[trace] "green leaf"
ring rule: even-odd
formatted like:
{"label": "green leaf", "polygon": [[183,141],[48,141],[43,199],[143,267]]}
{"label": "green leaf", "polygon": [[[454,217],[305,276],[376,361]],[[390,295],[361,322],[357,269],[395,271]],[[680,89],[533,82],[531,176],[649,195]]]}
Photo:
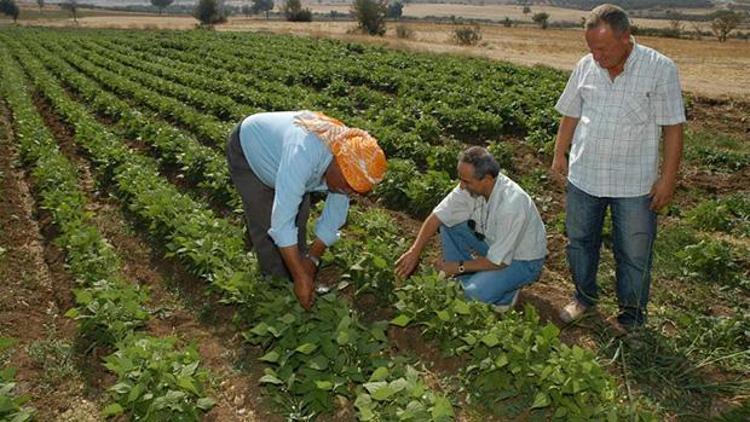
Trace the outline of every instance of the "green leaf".
{"label": "green leaf", "polygon": [[203,397],[205,398],[201,398],[197,401],[196,406],[200,409],[206,411],[210,409],[215,406],[216,402],[215,400],[209,397]]}
{"label": "green leaf", "polygon": [[534,401],[531,408],[534,409],[539,408],[543,408],[550,405],[550,399],[547,393],[543,392],[540,392],[536,394]]}
{"label": "green leaf", "polygon": [[404,327],[410,323],[411,322],[411,318],[404,314],[402,314],[390,320],[390,323],[399,327]]}
{"label": "green leaf", "polygon": [[309,361],[308,366],[313,369],[317,370],[322,371],[328,368],[329,365],[329,361],[325,356],[321,355],[317,355]]}
{"label": "green leaf", "polygon": [[274,350],[273,350],[260,357],[259,360],[267,362],[274,363],[278,362],[278,360],[280,356],[278,352]]}
{"label": "green leaf", "polygon": [[330,381],[324,381],[316,380],[315,383],[317,388],[321,390],[328,391],[332,390],[334,384]]}
{"label": "green leaf", "polygon": [[501,368],[507,365],[509,362],[507,355],[503,352],[501,352],[497,357],[495,360],[495,365],[497,368]]}
{"label": "green leaf", "polygon": [[450,319],[450,315],[447,311],[443,310],[439,311],[437,313],[438,318],[443,321],[449,321]]}
{"label": "green leaf", "polygon": [[454,418],[455,415],[452,406],[450,402],[445,396],[439,396],[435,399],[435,403],[432,409],[432,416],[433,420],[450,419]]}
{"label": "green leaf", "polygon": [[259,379],[259,383],[262,384],[267,383],[279,385],[284,383],[277,376],[269,374],[265,375]]}
{"label": "green leaf", "polygon": [[295,351],[303,354],[308,355],[317,349],[318,345],[311,343],[306,343],[296,348]]}
{"label": "green leaf", "polygon": [[338,333],[338,334],[336,338],[337,344],[342,345],[349,344],[350,340],[350,335],[349,330],[343,330]]}
{"label": "green leaf", "polygon": [[140,398],[141,394],[144,392],[145,388],[142,384],[136,384],[132,389],[128,395],[127,402],[128,404],[133,402]]}
{"label": "green leaf", "polygon": [[364,386],[370,394],[372,398],[377,401],[381,401],[385,400],[396,392],[389,386],[387,382],[380,381],[376,382],[365,383]]}
{"label": "green leaf", "polygon": [[102,411],[102,416],[106,418],[122,414],[124,411],[123,407],[120,404],[116,403],[112,403],[104,408]]}
{"label": "green leaf", "polygon": [[295,316],[290,313],[288,313],[283,316],[284,317],[279,318],[279,320],[287,325],[289,325],[293,323],[296,319]]}
{"label": "green leaf", "polygon": [[497,337],[494,333],[486,333],[481,339],[482,342],[489,347],[493,347],[497,345],[499,343],[499,339]]}
{"label": "green leaf", "polygon": [[196,395],[200,394],[193,378],[186,376],[181,376],[177,378],[177,384],[180,388]]}
{"label": "green leaf", "polygon": [[454,301],[453,308],[454,312],[455,312],[460,315],[467,315],[470,313],[470,309],[468,304],[465,301],[457,299]]}
{"label": "green leaf", "polygon": [[369,421],[374,419],[375,415],[372,410],[372,401],[371,397],[367,394],[359,394],[356,399],[354,405],[359,411],[359,421]]}
{"label": "green leaf", "polygon": [[373,255],[373,264],[376,268],[381,269],[385,269],[389,268],[389,266],[386,260],[380,256],[376,255]]}
{"label": "green leaf", "polygon": [[268,330],[269,326],[264,322],[261,322],[250,330],[250,332],[258,336],[264,336],[268,334]]}
{"label": "green leaf", "polygon": [[123,395],[129,392],[132,388],[130,384],[124,382],[120,382],[110,387],[110,390],[122,395]]}
{"label": "green leaf", "polygon": [[386,379],[389,374],[389,370],[385,367],[378,367],[372,374],[369,380],[371,382],[381,381],[385,379]]}

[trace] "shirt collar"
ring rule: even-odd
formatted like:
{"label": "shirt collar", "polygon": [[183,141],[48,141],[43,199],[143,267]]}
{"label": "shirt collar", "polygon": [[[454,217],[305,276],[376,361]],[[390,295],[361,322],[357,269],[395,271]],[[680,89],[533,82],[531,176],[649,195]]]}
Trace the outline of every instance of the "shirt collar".
{"label": "shirt collar", "polygon": [[630,40],[633,46],[629,55],[624,65],[623,73],[629,70],[634,64],[637,60],[640,54],[640,46],[636,42],[635,37],[631,35]]}

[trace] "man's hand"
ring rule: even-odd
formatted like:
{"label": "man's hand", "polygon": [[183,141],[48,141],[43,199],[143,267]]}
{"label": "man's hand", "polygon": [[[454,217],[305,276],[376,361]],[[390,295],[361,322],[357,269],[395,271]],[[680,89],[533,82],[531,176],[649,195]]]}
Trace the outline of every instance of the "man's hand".
{"label": "man's hand", "polygon": [[314,283],[313,278],[306,276],[296,278],[294,281],[294,288],[293,286],[294,293],[298,300],[301,305],[304,309],[309,311],[312,307],[314,302]]}
{"label": "man's hand", "polygon": [[308,256],[304,256],[302,261],[304,270],[310,278],[314,280],[318,270],[318,268],[315,262]]}
{"label": "man's hand", "polygon": [[568,161],[564,154],[562,155],[555,154],[550,169],[553,179],[559,183],[564,184],[568,169]]}
{"label": "man's hand", "polygon": [[452,277],[458,274],[458,262],[451,262],[441,261],[438,265],[438,270],[443,272],[447,277]]}
{"label": "man's hand", "polygon": [[420,252],[414,249],[415,248],[411,248],[402,255],[396,262],[396,266],[395,273],[399,278],[404,279],[408,278],[412,274],[416,268],[419,262],[420,256]]}
{"label": "man's hand", "polygon": [[663,178],[659,178],[653,186],[649,194],[651,199],[650,210],[657,212],[670,203],[674,193],[676,182]]}

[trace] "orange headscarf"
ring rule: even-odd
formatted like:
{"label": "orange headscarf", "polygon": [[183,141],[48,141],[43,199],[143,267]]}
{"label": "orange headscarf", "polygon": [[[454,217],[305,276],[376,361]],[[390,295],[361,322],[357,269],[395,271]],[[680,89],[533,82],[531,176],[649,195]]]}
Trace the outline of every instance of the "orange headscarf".
{"label": "orange headscarf", "polygon": [[379,146],[376,139],[364,130],[346,127],[342,122],[318,112],[303,111],[295,119],[295,123],[307,131],[314,134],[329,147],[347,182],[357,193],[365,193],[371,190],[373,186],[381,181],[384,175],[387,165],[385,154]]}

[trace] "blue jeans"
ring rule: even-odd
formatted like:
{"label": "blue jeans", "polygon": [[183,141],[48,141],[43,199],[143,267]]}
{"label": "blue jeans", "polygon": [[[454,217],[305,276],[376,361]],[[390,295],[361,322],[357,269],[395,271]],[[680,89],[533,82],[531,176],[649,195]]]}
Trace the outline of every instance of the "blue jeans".
{"label": "blue jeans", "polygon": [[[540,276],[545,258],[527,261],[515,260],[507,267],[497,270],[489,270],[466,274],[457,277],[461,283],[466,297],[486,303],[498,305],[507,305],[511,303],[518,289],[537,280]],[[486,242],[477,238],[473,230],[468,225],[468,221],[451,227],[440,225],[440,232],[442,243],[443,259],[447,262],[467,261],[473,259],[472,251],[479,256],[486,256],[489,248]]]}
{"label": "blue jeans", "polygon": [[598,297],[596,278],[600,255],[602,227],[607,207],[611,209],[614,258],[616,262],[616,290],[620,312],[617,320],[624,325],[636,326],[645,323],[645,312],[649,296],[653,245],[656,234],[656,213],[649,209],[651,198],[647,195],[629,198],[594,197],[568,183],[566,211],[566,227],[568,239],[567,256],[576,290],[575,296],[578,301],[589,306],[596,304]]}

